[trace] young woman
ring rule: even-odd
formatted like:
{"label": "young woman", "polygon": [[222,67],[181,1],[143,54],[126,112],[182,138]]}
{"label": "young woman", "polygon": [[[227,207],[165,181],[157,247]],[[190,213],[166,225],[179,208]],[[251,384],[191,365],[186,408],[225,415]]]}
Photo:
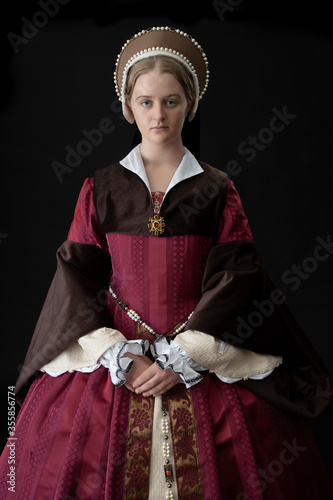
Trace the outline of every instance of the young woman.
{"label": "young woman", "polygon": [[[126,42],[116,62],[115,82],[126,119],[139,127],[143,141],[121,161],[98,171],[84,182],[66,242],[57,250],[58,267],[39,320],[16,387],[16,397],[23,404],[1,460],[0,498],[28,499],[147,499],[236,500],[333,498],[333,488],[304,419],[318,415],[332,399],[329,376],[286,307],[284,294],[272,286],[263,269],[236,189],[224,173],[198,160],[183,146],[181,133],[185,119],[192,120],[209,81],[207,57],[194,39],[182,31],[163,27],[142,31]],[[11,446],[15,447],[15,463],[11,465]]]}

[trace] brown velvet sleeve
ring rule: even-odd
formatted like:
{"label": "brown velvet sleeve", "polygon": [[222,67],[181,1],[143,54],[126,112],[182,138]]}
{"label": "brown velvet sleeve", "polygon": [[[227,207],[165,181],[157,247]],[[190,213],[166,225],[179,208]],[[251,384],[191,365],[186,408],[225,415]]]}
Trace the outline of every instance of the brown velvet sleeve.
{"label": "brown velvet sleeve", "polygon": [[[220,244],[213,247],[207,258],[202,285],[202,297],[197,306],[194,313],[187,326],[187,329],[198,330],[212,335],[234,345],[254,350],[254,344],[258,349],[258,338],[262,329],[257,328],[249,335],[246,330],[239,325],[244,323],[238,321],[243,318],[246,320],[252,309],[254,300],[261,300],[265,294],[265,279],[259,255],[253,241],[245,241]],[[275,350],[272,354],[280,355],[281,345],[270,345],[269,350]],[[267,347],[264,335],[260,343],[260,352],[267,352]]]}
{"label": "brown velvet sleeve", "polygon": [[329,404],[332,398],[331,382],[327,371],[314,349],[287,306],[283,291],[275,288],[262,267],[258,253],[252,240],[217,245],[213,247],[207,259],[202,288],[203,294],[186,328],[207,333],[230,344],[260,353],[282,356],[284,363],[267,378],[259,381],[250,380],[241,383],[261,397],[285,410],[306,417],[316,416]]}
{"label": "brown velvet sleeve", "polygon": [[15,393],[18,402],[22,403],[33,377],[43,365],[47,363],[77,339],[93,330],[104,327],[112,327],[112,320],[107,306],[109,299],[105,291],[111,269],[110,259],[102,250],[95,246],[66,240],[57,251],[57,269],[45,301],[30,344],[23,366],[16,384]]}

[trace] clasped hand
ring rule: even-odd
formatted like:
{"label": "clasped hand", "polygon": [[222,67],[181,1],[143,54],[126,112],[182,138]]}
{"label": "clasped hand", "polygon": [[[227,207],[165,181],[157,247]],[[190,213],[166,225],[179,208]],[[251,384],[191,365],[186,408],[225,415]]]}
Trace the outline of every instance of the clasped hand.
{"label": "clasped hand", "polygon": [[145,397],[154,396],[154,397],[162,394],[170,389],[174,386],[182,381],[181,377],[173,372],[170,368],[162,370],[152,361],[147,356],[135,355],[131,353],[127,353],[122,357],[128,357],[132,359],[134,363],[130,372],[124,375],[126,380],[125,386],[130,390],[138,394],[141,394]]}

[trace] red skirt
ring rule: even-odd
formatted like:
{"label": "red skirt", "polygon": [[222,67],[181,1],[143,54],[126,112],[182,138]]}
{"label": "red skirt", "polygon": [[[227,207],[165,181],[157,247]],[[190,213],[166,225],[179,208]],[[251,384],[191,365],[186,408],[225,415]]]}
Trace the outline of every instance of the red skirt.
{"label": "red skirt", "polygon": [[[15,438],[8,441],[0,458],[0,498],[26,500],[129,500],[148,499],[150,455],[154,400],[132,394],[124,387],[118,388],[113,385],[107,370],[102,367],[90,374],[77,372],[53,378],[46,374],[39,376],[33,383],[16,419]],[[171,430],[175,458],[178,498],[196,500],[309,500],[333,499],[333,485],[316,447],[307,423],[299,418],[292,418],[236,384],[226,384],[206,372],[203,380],[188,391],[181,383],[170,391],[169,408]]]}

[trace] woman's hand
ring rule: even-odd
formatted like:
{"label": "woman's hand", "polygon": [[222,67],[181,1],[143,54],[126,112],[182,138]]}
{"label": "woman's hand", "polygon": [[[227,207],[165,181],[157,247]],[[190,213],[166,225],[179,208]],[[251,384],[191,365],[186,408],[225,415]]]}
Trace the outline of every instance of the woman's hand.
{"label": "woman's hand", "polygon": [[154,397],[162,394],[170,389],[179,383],[182,383],[182,380],[180,376],[176,374],[169,368],[165,370],[161,370],[155,362],[140,374],[135,380],[132,384],[132,386],[137,394],[141,394],[145,397],[154,396]]}
{"label": "woman's hand", "polygon": [[140,355],[136,355],[128,352],[121,357],[127,357],[131,358],[134,362],[132,368],[130,372],[126,374],[124,374],[126,381],[124,385],[131,391],[134,392],[133,382],[150,366],[153,364],[153,361],[148,358],[148,357]]}

